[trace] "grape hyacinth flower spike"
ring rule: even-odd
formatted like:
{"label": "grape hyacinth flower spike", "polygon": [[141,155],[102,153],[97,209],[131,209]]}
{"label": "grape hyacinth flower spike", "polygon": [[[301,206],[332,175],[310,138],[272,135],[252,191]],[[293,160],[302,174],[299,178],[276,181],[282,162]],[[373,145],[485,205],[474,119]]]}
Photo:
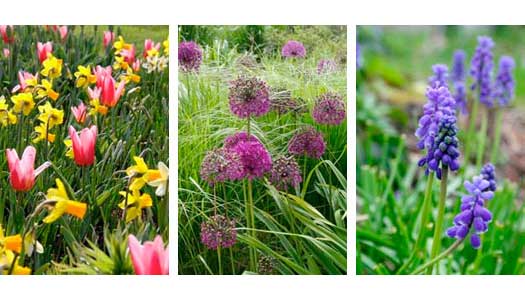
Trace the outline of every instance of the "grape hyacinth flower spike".
{"label": "grape hyacinth flower spike", "polygon": [[467,103],[465,83],[465,52],[462,50],[456,50],[454,53],[452,69],[451,78],[450,76],[454,89],[454,98],[456,102],[456,107],[463,115],[467,114]]}
{"label": "grape hyacinth flower spike", "polygon": [[500,106],[507,106],[513,98],[514,94],[514,87],[515,83],[514,81],[514,77],[512,73],[515,66],[515,63],[513,58],[509,56],[502,56],[500,59],[499,68],[497,76],[495,80],[494,91],[494,97],[498,102]]}
{"label": "grape hyacinth flower spike", "polygon": [[474,81],[471,87],[472,90],[479,89],[479,101],[489,107],[493,107],[493,102],[491,88],[491,74],[493,66],[493,57],[492,50],[494,43],[490,37],[480,36],[478,39],[478,45],[471,62],[471,67],[470,74]]}
{"label": "grape hyacinth flower spike", "polygon": [[429,86],[433,87],[437,87],[444,86],[448,87],[448,82],[447,84],[448,76],[448,68],[446,65],[442,64],[436,64],[432,66],[432,69],[434,74],[429,78]]}

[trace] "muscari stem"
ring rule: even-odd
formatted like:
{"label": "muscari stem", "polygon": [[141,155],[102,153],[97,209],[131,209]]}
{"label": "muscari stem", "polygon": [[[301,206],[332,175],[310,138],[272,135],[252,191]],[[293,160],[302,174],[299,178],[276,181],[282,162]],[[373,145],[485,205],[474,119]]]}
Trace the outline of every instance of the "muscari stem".
{"label": "muscari stem", "polygon": [[476,169],[480,169],[483,159],[485,151],[485,146],[487,134],[488,118],[488,112],[485,108],[482,112],[482,117],[481,115],[482,121],[480,131],[479,145],[477,150],[476,163]]}
{"label": "muscari stem", "polygon": [[474,98],[473,103],[472,110],[470,116],[470,122],[469,127],[467,133],[467,137],[465,140],[465,150],[464,152],[465,162],[469,162],[468,161],[470,154],[470,141],[474,131],[476,123],[476,120],[479,108],[479,103],[480,102],[475,99]]}
{"label": "muscari stem", "polygon": [[411,273],[409,274],[412,275],[416,275],[423,272],[426,268],[431,268],[439,261],[450,254],[451,253],[465,240],[463,239],[459,239],[461,240],[456,240],[451,246],[439,255],[429,261],[421,266]]}
{"label": "muscari stem", "polygon": [[[432,245],[431,260],[435,258],[439,252],[441,247],[441,242],[444,216],[446,200],[447,192],[447,188],[448,168],[446,165],[442,170],[442,174],[440,190],[440,196],[438,208],[438,212]],[[427,274],[432,274],[433,267],[429,267],[427,270]]]}
{"label": "muscari stem", "polygon": [[499,149],[501,140],[501,131],[502,123],[503,111],[501,108],[497,108],[496,113],[495,128],[494,135],[494,139],[492,151],[490,161],[495,164],[499,163],[498,162]]}

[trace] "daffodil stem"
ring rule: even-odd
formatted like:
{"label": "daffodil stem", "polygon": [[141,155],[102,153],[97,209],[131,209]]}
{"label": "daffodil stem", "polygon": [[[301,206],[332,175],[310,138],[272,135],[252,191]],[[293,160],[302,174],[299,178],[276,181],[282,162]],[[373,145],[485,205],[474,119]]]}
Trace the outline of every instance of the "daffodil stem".
{"label": "daffodil stem", "polygon": [[423,272],[424,270],[428,268],[432,268],[436,263],[450,254],[465,240],[463,239],[459,239],[461,240],[456,240],[451,246],[439,255],[435,257],[415,270],[409,275],[416,275]]}
{"label": "daffodil stem", "polygon": [[[441,242],[443,229],[443,224],[447,194],[447,185],[448,171],[448,167],[444,166],[442,170],[442,174],[440,190],[440,197],[438,207],[438,213],[436,221],[433,240],[432,245],[431,255],[431,259],[435,258],[440,250],[441,246]],[[432,274],[433,266],[432,266],[427,269],[427,274]]]}

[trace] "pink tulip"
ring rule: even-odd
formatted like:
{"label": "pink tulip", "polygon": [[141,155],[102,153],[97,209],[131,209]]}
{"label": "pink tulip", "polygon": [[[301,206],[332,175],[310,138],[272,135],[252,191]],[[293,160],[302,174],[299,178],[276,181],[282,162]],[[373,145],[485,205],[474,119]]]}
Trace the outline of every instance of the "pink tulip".
{"label": "pink tulip", "polygon": [[89,87],[88,86],[87,93],[88,91],[88,96],[90,100],[99,99],[100,99],[100,97],[102,89],[98,87],[94,87],[94,89],[92,89]]}
{"label": "pink tulip", "polygon": [[153,241],[146,241],[142,246],[134,235],[130,234],[128,237],[128,246],[132,262],[135,270],[135,274],[140,275],[169,275],[169,254],[168,247],[164,248],[162,239],[158,234]]}
{"label": "pink tulip", "polygon": [[21,192],[29,191],[35,185],[35,178],[52,164],[49,161],[43,164],[34,171],[34,166],[36,154],[36,149],[32,146],[27,146],[24,151],[20,160],[15,149],[6,149],[6,155],[8,163],[8,167],[10,174],[10,183],[14,190]]}
{"label": "pink tulip", "polygon": [[103,42],[104,48],[107,48],[114,40],[114,36],[115,38],[114,32],[110,31],[104,31],[103,36]]}
{"label": "pink tulip", "polygon": [[123,49],[120,51],[120,55],[125,59],[123,60],[129,64],[132,64],[135,60],[135,56],[136,50],[134,45],[131,45],[130,49]]}
{"label": "pink tulip", "polygon": [[3,51],[4,57],[8,58],[10,55],[10,50],[8,48],[4,48]]}
{"label": "pink tulip", "polygon": [[95,159],[95,147],[97,135],[97,126],[91,126],[90,128],[86,128],[82,129],[79,135],[73,126],[69,126],[69,133],[72,143],[74,159],[77,165],[82,166],[88,166],[93,164]]}
{"label": "pink tulip", "polygon": [[136,59],[134,63],[133,61],[132,68],[134,72],[138,72],[140,69],[140,60],[138,59]]}
{"label": "pink tulip", "polygon": [[[13,26],[11,25],[0,25],[0,33],[5,44],[9,44],[13,42],[14,41],[14,37],[12,33],[13,31]],[[9,26],[11,32],[11,36],[9,36],[8,29]]]}
{"label": "pink tulip", "polygon": [[101,92],[100,100],[102,104],[108,107],[114,107],[117,103],[121,96],[123,92],[125,84],[125,81],[123,80],[119,83],[117,88],[115,88],[116,80],[111,76],[105,76]]}
{"label": "pink tulip", "polygon": [[64,25],[65,26],[61,26],[57,29],[59,29],[60,36],[63,41],[66,39],[68,32],[68,27]]}
{"label": "pink tulip", "polygon": [[147,53],[150,49],[151,51],[154,47],[157,51],[160,49],[160,43],[155,44],[153,40],[149,39],[146,39],[144,43],[144,47],[143,56],[145,59],[148,55]]}
{"label": "pink tulip", "polygon": [[83,102],[81,102],[78,106],[74,107],[71,107],[71,110],[76,120],[79,124],[82,124],[86,121],[85,120],[87,113],[87,109]]}
{"label": "pink tulip", "polygon": [[111,77],[112,75],[112,70],[111,66],[103,67],[98,65],[93,71],[93,72],[97,79],[96,84],[97,87],[102,88],[103,84],[104,86],[104,81],[105,77]]}
{"label": "pink tulip", "polygon": [[23,91],[28,87],[27,80],[38,79],[38,72],[36,76],[28,72],[24,71],[20,71],[19,70],[18,75],[19,84],[15,86],[12,90],[12,93],[15,93],[20,90],[21,91]]}
{"label": "pink tulip", "polygon": [[53,49],[53,47],[52,42],[48,42],[44,43],[38,42],[37,45],[37,52],[40,63],[42,63],[47,59],[48,55],[48,54],[52,53]]}

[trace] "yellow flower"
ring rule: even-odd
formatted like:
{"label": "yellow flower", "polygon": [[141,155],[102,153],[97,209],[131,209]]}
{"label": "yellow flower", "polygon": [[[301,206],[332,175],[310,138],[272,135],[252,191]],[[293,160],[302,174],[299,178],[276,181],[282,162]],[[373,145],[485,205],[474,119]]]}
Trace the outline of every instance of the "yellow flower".
{"label": "yellow flower", "polygon": [[39,109],[40,115],[38,116],[38,120],[45,124],[48,124],[48,129],[50,129],[57,125],[63,124],[64,115],[64,111],[59,109],[53,108],[50,103],[51,102],[47,102],[43,105],[38,106],[38,111]]}
{"label": "yellow flower", "polygon": [[36,90],[37,94],[36,99],[41,99],[45,97],[48,97],[55,101],[56,101],[60,94],[53,90],[52,85],[52,81],[48,81],[47,79],[42,79],[41,84],[36,87]]}
{"label": "yellow flower", "polygon": [[134,73],[132,68],[128,68],[126,73],[121,75],[121,80],[124,80],[126,83],[127,84],[131,81],[135,83],[139,83],[141,79],[142,78],[138,75]]}
{"label": "yellow flower", "polygon": [[66,153],[66,157],[68,157],[72,159],[74,159],[74,154],[72,146],[72,140],[68,138],[63,141],[67,149]]}
{"label": "yellow flower", "polygon": [[122,70],[127,70],[130,68],[129,64],[125,61],[124,57],[120,56],[116,55],[118,56],[115,56],[115,64],[114,62],[113,67],[115,70],[124,69]]}
{"label": "yellow flower", "polygon": [[115,49],[115,53],[119,53],[121,50],[125,49],[129,50],[131,48],[131,44],[126,43],[123,38],[122,36],[119,36],[117,41],[114,42],[113,46]]}
{"label": "yellow flower", "polygon": [[77,78],[76,81],[76,87],[79,88],[85,88],[90,84],[92,84],[96,82],[96,76],[91,73],[91,69],[90,66],[86,67],[80,65],[77,67],[78,71],[74,73],[75,77]]}
{"label": "yellow flower", "polygon": [[43,62],[43,70],[40,72],[43,76],[48,77],[51,79],[57,78],[61,75],[62,67],[62,59],[58,59],[54,56],[51,54],[49,54],[47,59]]}
{"label": "yellow flower", "polygon": [[21,252],[22,244],[22,238],[20,234],[9,236],[4,236],[3,229],[3,228],[0,224],[0,253],[6,250],[10,250],[19,253]]}
{"label": "yellow flower", "polygon": [[93,99],[88,103],[92,106],[91,107],[89,111],[89,114],[94,116],[95,115],[98,113],[100,113],[102,115],[106,115],[108,111],[108,108],[105,106],[100,104],[100,103],[99,99]]}
{"label": "yellow flower", "polygon": [[15,113],[19,113],[23,112],[25,116],[29,115],[31,111],[34,107],[35,103],[33,99],[32,93],[28,92],[24,93],[20,93],[16,95],[11,97],[11,101],[13,102],[14,106],[13,110]]}
{"label": "yellow flower", "polygon": [[156,195],[159,196],[164,196],[167,190],[169,171],[168,167],[162,162],[158,162],[158,170],[152,170],[154,171],[149,174],[149,177],[147,181],[148,185],[152,186],[153,187],[157,187],[156,191]]}
{"label": "yellow flower", "polygon": [[13,252],[14,251],[7,250],[2,254],[0,254],[0,266],[1,274],[6,275],[8,275],[11,267],[13,263],[14,260],[15,262],[12,272],[13,275],[30,275],[31,273],[31,269],[26,267],[23,267],[19,265],[19,260],[17,257],[15,261],[15,256]]}
{"label": "yellow flower", "polygon": [[126,169],[126,172],[128,176],[133,176],[146,173],[149,169],[143,158],[139,156],[134,156],[133,159],[135,161],[136,165],[131,166]]}
{"label": "yellow flower", "polygon": [[163,41],[164,53],[167,56],[169,56],[169,39],[165,39],[167,40]]}
{"label": "yellow flower", "polygon": [[48,189],[47,196],[46,195],[47,201],[51,201],[55,202],[51,209],[51,213],[42,221],[45,223],[51,223],[55,221],[60,218],[64,214],[68,214],[76,217],[82,220],[87,210],[87,204],[78,201],[70,200],[64,185],[60,179],[56,179],[57,188],[52,188]]}
{"label": "yellow flower", "polygon": [[46,140],[46,138],[48,142],[53,143],[55,140],[55,134],[50,133],[49,134],[48,129],[46,124],[41,124],[35,127],[35,132],[37,133],[37,137],[32,140],[32,141],[34,144],[38,143],[43,140]]}
{"label": "yellow flower", "polygon": [[0,122],[3,126],[7,126],[9,124],[15,124],[17,123],[17,119],[16,115],[11,112],[8,108],[5,97],[1,95],[0,100]]}
{"label": "yellow flower", "polygon": [[150,195],[146,193],[142,194],[137,190],[130,193],[125,191],[120,191],[119,194],[125,198],[118,206],[122,209],[126,209],[126,222],[130,222],[136,218],[140,217],[142,213],[142,209],[152,206],[152,199]]}

